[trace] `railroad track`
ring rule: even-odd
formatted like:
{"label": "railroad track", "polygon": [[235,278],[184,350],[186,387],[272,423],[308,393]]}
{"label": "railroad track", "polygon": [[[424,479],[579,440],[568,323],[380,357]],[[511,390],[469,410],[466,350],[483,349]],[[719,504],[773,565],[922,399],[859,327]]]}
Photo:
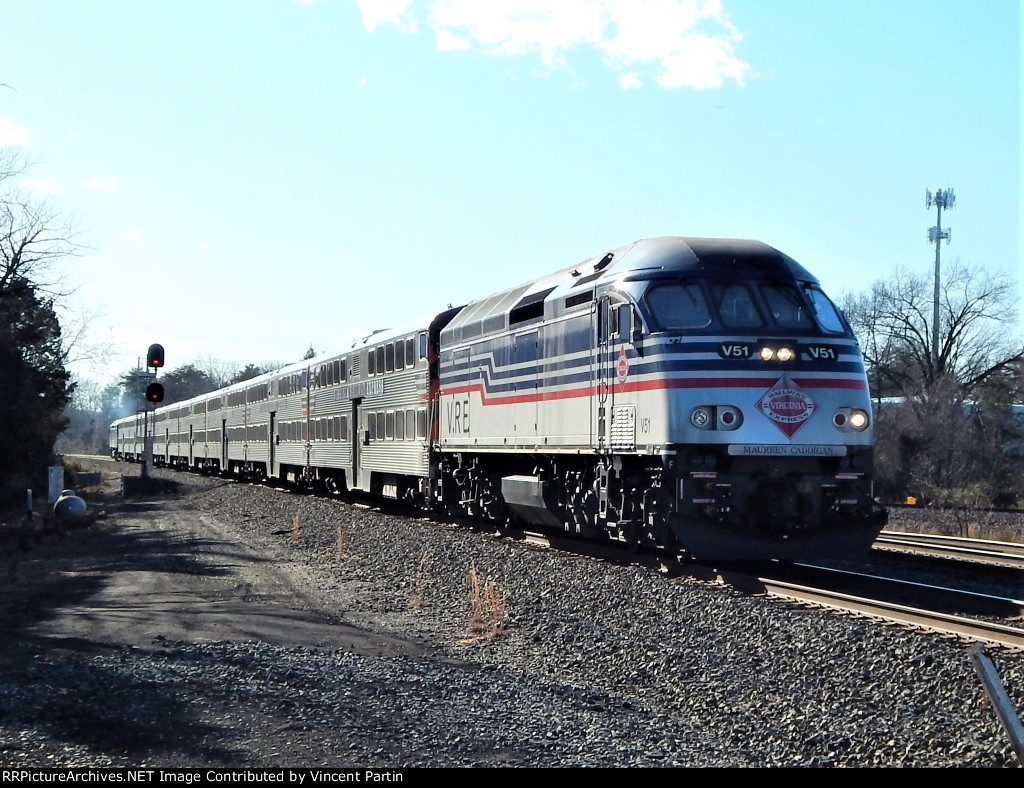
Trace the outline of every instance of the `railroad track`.
{"label": "railroad track", "polygon": [[[614,544],[584,542],[555,535],[476,523],[470,527],[506,538],[518,540],[535,547],[549,548],[606,561],[644,566],[672,577],[688,576],[708,582],[720,582],[746,593],[759,593],[803,604],[815,605],[953,636],[964,640],[1024,651],[1024,626],[1014,627],[997,621],[967,617],[962,611],[979,610],[992,618],[1019,618],[1024,612],[1024,601],[875,577],[858,573],[798,565],[770,564],[770,571],[755,565],[715,566],[676,560],[661,554],[635,550],[626,551]],[[972,560],[1024,568],[1024,545],[886,531],[875,544],[879,550],[911,552],[961,560]],[[929,608],[905,603],[909,598],[929,599]]]}
{"label": "railroad track", "polygon": [[[890,585],[899,583],[908,591],[937,601],[927,608],[881,598],[876,594],[864,596],[818,585],[807,585],[773,577],[757,577],[757,581],[769,595],[803,603],[819,605],[850,613],[863,615],[889,622],[916,627],[958,638],[966,642],[978,642],[1024,652],[1024,627],[1012,626],[1000,622],[933,608],[941,606],[952,609],[967,610],[973,607],[983,608],[986,613],[1009,618],[1019,618],[1024,610],[1024,601],[982,595],[953,589],[932,587],[926,590],[924,586],[880,578],[873,579],[872,583],[880,581]],[[915,592],[911,586],[918,586]]]}
{"label": "railroad track", "polygon": [[[546,534],[500,529],[495,535],[516,539],[535,547],[555,549],[602,560],[643,566],[671,577],[686,577],[728,585],[744,593],[758,593],[798,603],[819,606],[959,638],[966,643],[979,643],[1024,652],[1024,601],[876,576],[850,571],[796,564],[745,565],[719,566],[675,560],[659,554],[636,551],[626,552],[604,545],[583,543]],[[1001,623],[1009,618],[1022,620],[1019,627]],[[910,604],[909,600],[918,600],[921,604]]]}
{"label": "railroad track", "polygon": [[876,540],[873,549],[891,552],[911,553],[961,561],[965,561],[1004,566],[1024,570],[1024,543],[998,541],[920,533],[909,533],[884,530]]}

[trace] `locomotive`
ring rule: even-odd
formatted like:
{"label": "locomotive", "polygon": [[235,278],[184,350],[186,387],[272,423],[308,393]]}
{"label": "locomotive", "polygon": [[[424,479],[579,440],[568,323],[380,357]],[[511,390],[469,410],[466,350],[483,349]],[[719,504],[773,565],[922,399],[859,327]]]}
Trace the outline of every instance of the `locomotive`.
{"label": "locomotive", "polygon": [[152,435],[154,465],[284,482],[337,494],[350,490],[406,501],[433,512],[550,528],[578,537],[669,549],[698,560],[799,560],[864,555],[888,519],[874,498],[872,409],[862,355],[849,325],[811,273],[787,255],[757,240],[663,237],[638,241],[457,308],[447,308],[408,328],[375,332],[343,353],[296,363],[215,392],[115,421],[110,428],[111,455],[120,460],[143,461],[145,434]]}

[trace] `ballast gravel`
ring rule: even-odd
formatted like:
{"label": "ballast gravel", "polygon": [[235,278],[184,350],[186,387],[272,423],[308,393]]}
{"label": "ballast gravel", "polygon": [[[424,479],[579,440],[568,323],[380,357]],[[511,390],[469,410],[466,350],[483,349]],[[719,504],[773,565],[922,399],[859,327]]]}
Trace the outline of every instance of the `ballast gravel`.
{"label": "ballast gravel", "polygon": [[[296,604],[401,648],[379,648],[238,638],[197,641],[160,636],[110,649],[66,642],[59,650],[20,640],[17,628],[3,636],[21,645],[0,671],[0,763],[5,767],[324,767],[375,768],[456,767],[1017,767],[1021,765],[973,666],[969,643],[737,591],[728,586],[665,576],[648,569],[558,553],[449,524],[379,512],[374,507],[159,470],[153,476],[176,480],[180,490],[163,501],[202,523],[215,523],[219,551],[241,543],[286,577]],[[1018,715],[1024,712],[1024,654],[987,649]],[[7,583],[17,583],[18,564],[46,545],[7,557]]]}

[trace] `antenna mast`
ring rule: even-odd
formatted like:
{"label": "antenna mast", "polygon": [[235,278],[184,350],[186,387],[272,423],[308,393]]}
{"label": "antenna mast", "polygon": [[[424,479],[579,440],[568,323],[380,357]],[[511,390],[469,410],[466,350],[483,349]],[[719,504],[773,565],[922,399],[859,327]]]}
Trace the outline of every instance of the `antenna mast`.
{"label": "antenna mast", "polygon": [[926,190],[926,210],[935,205],[937,212],[937,224],[929,229],[929,241],[935,244],[935,260],[933,305],[932,350],[933,370],[937,375],[939,364],[939,315],[940,293],[940,256],[941,240],[945,240],[949,244],[951,237],[951,229],[943,230],[941,224],[942,213],[943,209],[953,209],[955,202],[954,189],[939,189],[933,194],[930,190]]}

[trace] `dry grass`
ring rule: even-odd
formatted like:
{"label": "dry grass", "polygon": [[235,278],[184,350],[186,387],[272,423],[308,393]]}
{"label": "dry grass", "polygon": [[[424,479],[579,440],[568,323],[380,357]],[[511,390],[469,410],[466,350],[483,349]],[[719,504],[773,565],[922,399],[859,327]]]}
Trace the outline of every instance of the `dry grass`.
{"label": "dry grass", "polygon": [[507,617],[507,598],[489,578],[481,578],[474,564],[470,569],[469,576],[470,601],[471,611],[469,623],[469,629],[473,636],[471,640],[487,639],[497,637],[504,633]]}
{"label": "dry grass", "polygon": [[1019,543],[1024,542],[1024,513],[1017,511],[995,511],[991,509],[949,506],[945,507],[891,507],[889,529],[948,536],[956,536]]}
{"label": "dry grass", "polygon": [[340,562],[344,554],[344,531],[343,527],[339,525],[337,529],[336,538],[336,560]]}
{"label": "dry grass", "polygon": [[425,548],[421,553],[413,580],[410,606],[418,608],[425,606],[424,590],[428,576],[428,568],[429,562],[432,552],[429,548]]}
{"label": "dry grass", "polygon": [[301,529],[300,516],[297,510],[293,517],[289,540],[293,543],[297,543],[301,537]]}

